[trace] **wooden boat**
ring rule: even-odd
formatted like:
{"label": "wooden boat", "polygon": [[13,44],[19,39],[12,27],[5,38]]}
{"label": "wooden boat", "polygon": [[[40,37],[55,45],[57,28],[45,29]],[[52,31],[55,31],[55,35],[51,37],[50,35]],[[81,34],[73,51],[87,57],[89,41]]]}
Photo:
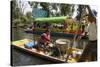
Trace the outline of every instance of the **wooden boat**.
{"label": "wooden boat", "polygon": [[[56,36],[69,38],[74,38],[76,36],[74,35],[81,36],[78,34],[73,34],[60,32],[51,32],[51,34],[50,32],[51,36],[56,37]],[[26,33],[35,34],[40,35],[44,32],[42,31],[35,31],[29,30],[25,30]]]}
{"label": "wooden boat", "polygon": [[49,60],[56,63],[65,63],[65,60],[62,60],[58,58],[50,56],[45,54],[41,51],[36,51],[38,50],[34,48],[30,49],[24,47],[25,42],[26,43],[28,43],[33,40],[28,39],[24,39],[22,40],[14,41],[12,42],[12,46],[13,46],[18,49],[22,50],[28,53],[34,55],[32,56],[37,56],[43,58],[47,60]]}
{"label": "wooden boat", "polygon": [[[40,57],[45,59],[48,60],[49,60],[56,63],[68,63],[77,62],[80,56],[78,55],[77,57],[73,58],[67,58],[66,56],[66,59],[56,58],[58,57],[51,56],[48,54],[46,54],[42,51],[37,51],[37,49],[35,48],[30,49],[26,48],[25,48],[24,44],[31,42],[33,40],[27,39],[21,39],[23,40],[14,41],[12,42],[12,46],[14,46],[16,48],[26,52],[33,55],[34,56]],[[68,54],[72,54],[70,53],[74,52],[75,55],[75,52],[80,51],[77,53],[81,52],[82,54],[83,50],[74,48],[73,49],[69,49],[68,52]],[[67,57],[68,56],[70,55],[67,55]]]}

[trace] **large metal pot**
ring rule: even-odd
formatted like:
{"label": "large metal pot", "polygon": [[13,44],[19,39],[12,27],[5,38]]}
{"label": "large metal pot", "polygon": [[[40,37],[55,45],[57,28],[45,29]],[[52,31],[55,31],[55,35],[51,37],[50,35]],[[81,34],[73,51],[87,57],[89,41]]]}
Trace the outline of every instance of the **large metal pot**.
{"label": "large metal pot", "polygon": [[59,48],[61,52],[66,52],[67,50],[70,46],[70,40],[66,39],[57,39],[56,42],[57,47]]}

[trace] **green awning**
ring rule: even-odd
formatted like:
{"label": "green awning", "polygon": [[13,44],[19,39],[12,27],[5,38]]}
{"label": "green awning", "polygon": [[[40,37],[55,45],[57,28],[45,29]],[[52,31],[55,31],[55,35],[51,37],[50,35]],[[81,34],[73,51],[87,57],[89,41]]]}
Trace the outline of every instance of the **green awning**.
{"label": "green awning", "polygon": [[63,16],[59,17],[54,17],[42,18],[37,18],[36,17],[35,22],[40,23],[46,23],[44,22],[53,23],[63,23],[64,21],[67,17],[68,16]]}

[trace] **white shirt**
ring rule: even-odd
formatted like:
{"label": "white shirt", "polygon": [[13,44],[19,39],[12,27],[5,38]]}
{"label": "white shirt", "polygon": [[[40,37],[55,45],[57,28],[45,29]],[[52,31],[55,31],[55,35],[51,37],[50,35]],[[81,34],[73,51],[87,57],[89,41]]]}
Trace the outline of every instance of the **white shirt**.
{"label": "white shirt", "polygon": [[90,41],[98,40],[97,39],[97,25],[93,22],[94,23],[89,23],[89,24],[85,30],[88,34],[88,37]]}

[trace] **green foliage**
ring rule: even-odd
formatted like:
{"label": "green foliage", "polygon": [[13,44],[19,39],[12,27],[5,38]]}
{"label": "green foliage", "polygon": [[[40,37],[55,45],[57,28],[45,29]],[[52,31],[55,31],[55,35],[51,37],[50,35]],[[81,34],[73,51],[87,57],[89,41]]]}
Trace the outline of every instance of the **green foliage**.
{"label": "green foliage", "polygon": [[19,26],[18,25],[21,21],[21,19],[15,19],[11,21],[13,22],[12,23],[13,27],[15,26]]}
{"label": "green foliage", "polygon": [[13,26],[11,27],[17,26],[18,26],[18,25],[21,21],[20,17],[23,16],[19,8],[18,7],[17,2],[16,4],[16,0],[12,0],[14,1],[11,1],[11,10],[12,14],[11,12],[12,24]]}
{"label": "green foliage", "polygon": [[62,8],[61,9],[61,13],[64,17],[65,16],[70,13],[70,11],[71,7],[70,9],[71,5],[67,4],[62,4],[61,6]]}
{"label": "green foliage", "polygon": [[48,17],[50,15],[49,4],[50,3],[40,3],[40,4],[43,8],[45,10],[48,12]]}
{"label": "green foliage", "polygon": [[50,5],[47,3],[40,3],[40,4],[43,8],[45,10],[49,10],[48,6]]}
{"label": "green foliage", "polygon": [[26,15],[26,17],[30,19],[31,17],[32,19],[32,12],[27,12]]}
{"label": "green foliage", "polygon": [[11,1],[11,7],[12,15],[11,13],[12,17],[12,18],[16,19],[19,18],[21,18],[19,17],[23,15],[22,14],[19,8],[18,7],[17,2],[16,4],[16,0],[12,0],[14,1]]}
{"label": "green foliage", "polygon": [[13,0],[12,2],[11,0],[11,6],[12,14],[11,12],[12,17],[11,15],[12,21],[12,26],[13,24],[12,28],[14,26],[18,26],[27,25],[33,22],[34,19],[32,17],[32,13],[31,12],[27,12],[26,16],[25,14],[24,16],[23,14],[20,9],[19,9],[17,4],[16,1],[17,0]]}
{"label": "green foliage", "polygon": [[22,20],[22,23],[27,23],[28,22],[28,18],[26,16],[22,16],[20,19]]}

